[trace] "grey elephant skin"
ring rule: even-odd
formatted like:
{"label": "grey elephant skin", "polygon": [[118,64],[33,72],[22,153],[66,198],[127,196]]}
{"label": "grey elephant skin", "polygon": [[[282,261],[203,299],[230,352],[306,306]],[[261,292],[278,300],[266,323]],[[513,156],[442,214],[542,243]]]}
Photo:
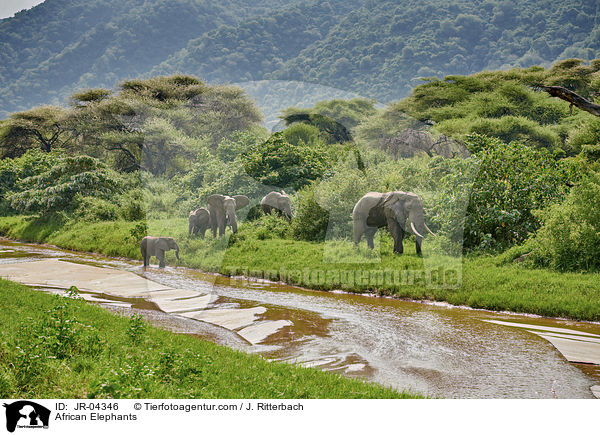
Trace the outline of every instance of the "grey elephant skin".
{"label": "grey elephant skin", "polygon": [[291,201],[288,195],[283,191],[282,192],[272,191],[263,197],[260,203],[261,210],[266,214],[274,213],[274,211],[283,216],[289,221],[294,217],[291,205]]}
{"label": "grey elephant skin", "polygon": [[216,237],[218,228],[219,236],[224,236],[226,224],[227,225],[231,226],[233,233],[236,233],[238,225],[237,220],[236,211],[247,206],[250,203],[248,197],[241,195],[230,196],[218,194],[213,194],[208,199],[210,218],[210,224],[213,235],[213,237]]}
{"label": "grey elephant skin", "polygon": [[199,234],[203,238],[207,229],[210,228],[210,213],[208,209],[204,208],[200,208],[190,212],[189,217],[189,223],[188,234]]}
{"label": "grey elephant skin", "polygon": [[180,260],[179,255],[179,248],[175,240],[171,237],[161,237],[145,236],[140,243],[140,248],[144,264],[144,268],[150,264],[150,257],[155,256],[159,261],[159,268],[165,268],[165,252],[174,249],[178,261]]}
{"label": "grey elephant skin", "polygon": [[410,220],[412,232],[416,235],[416,253],[421,256],[421,247],[423,236],[427,230],[433,234],[425,224],[423,206],[419,196],[411,192],[394,191],[385,193],[370,192],[363,196],[356,204],[352,214],[354,243],[357,247],[364,233],[369,248],[373,249],[373,238],[378,228],[386,226],[394,239],[394,253],[403,253],[403,240],[406,229],[406,221]]}

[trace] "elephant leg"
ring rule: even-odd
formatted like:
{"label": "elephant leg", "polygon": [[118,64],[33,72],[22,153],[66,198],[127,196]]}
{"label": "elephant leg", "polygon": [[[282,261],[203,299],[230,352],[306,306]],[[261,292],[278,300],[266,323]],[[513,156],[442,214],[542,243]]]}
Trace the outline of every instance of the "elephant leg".
{"label": "elephant leg", "polygon": [[224,218],[223,221],[219,223],[219,236],[223,236],[225,234],[226,226],[226,221]]}
{"label": "elephant leg", "polygon": [[163,250],[158,250],[156,254],[156,256],[159,261],[159,266],[160,268],[164,268],[165,266],[165,251]]}
{"label": "elephant leg", "polygon": [[146,268],[149,264],[149,258],[144,252],[143,254],[143,267]]}
{"label": "elephant leg", "polygon": [[213,214],[215,214],[212,210],[209,219],[209,226],[213,235],[214,238],[216,238],[217,234],[217,217]]}
{"label": "elephant leg", "polygon": [[202,226],[199,230],[199,234],[201,238],[204,238],[205,237],[205,233],[207,229],[207,227],[206,226]]}
{"label": "elephant leg", "polygon": [[388,222],[388,228],[393,238],[394,242],[394,253],[403,254],[403,242],[404,232],[400,225],[395,220],[389,219]]}
{"label": "elephant leg", "polygon": [[366,238],[369,249],[374,249],[374,236],[377,231],[378,227],[368,227],[365,232],[365,238]]}

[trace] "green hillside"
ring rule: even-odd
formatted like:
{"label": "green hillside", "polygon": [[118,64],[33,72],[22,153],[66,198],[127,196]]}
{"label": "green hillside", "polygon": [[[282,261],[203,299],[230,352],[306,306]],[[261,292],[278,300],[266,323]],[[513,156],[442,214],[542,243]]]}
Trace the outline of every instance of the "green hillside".
{"label": "green hillside", "polygon": [[325,39],[309,47],[272,74],[271,78],[282,78],[315,82],[357,92],[384,101],[395,100],[406,96],[422,77],[461,74],[465,75],[488,69],[503,69],[514,66],[548,65],[559,59],[575,57],[585,59],[597,58],[600,51],[600,31],[597,26],[598,9],[595,2],[583,0],[474,1],[408,0],[403,2],[389,1],[367,1],[362,8],[347,15],[329,33]]}
{"label": "green hillside", "polygon": [[98,86],[113,87],[122,79],[147,75],[180,73],[196,75],[211,83],[272,79],[305,81],[339,88],[383,101],[404,98],[423,76],[442,76],[450,74],[469,74],[488,69],[504,69],[515,66],[550,65],[556,60],[575,57],[588,60],[600,57],[600,35],[597,3],[586,0],[465,1],[413,0],[396,1],[364,0],[318,2],[297,0],[227,0],[222,2],[193,0],[127,0],[119,2],[112,0],[48,0],[41,5],[0,22],[0,116],[38,104],[63,102],[74,90]]}
{"label": "green hillside", "polygon": [[114,87],[119,80],[146,72],[176,51],[184,47],[188,41],[222,25],[233,25],[241,19],[268,12],[292,0],[264,0],[258,1],[240,0],[210,1],[188,0],[155,0],[151,1],[131,0],[118,1],[112,0],[47,0],[41,5],[0,22],[0,116],[41,103],[61,103],[74,89],[98,86]]}

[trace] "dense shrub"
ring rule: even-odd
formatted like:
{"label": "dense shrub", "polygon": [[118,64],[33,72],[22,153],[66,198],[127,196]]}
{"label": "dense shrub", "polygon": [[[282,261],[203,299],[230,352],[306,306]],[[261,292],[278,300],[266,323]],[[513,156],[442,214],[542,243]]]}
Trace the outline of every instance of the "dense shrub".
{"label": "dense shrub", "polygon": [[238,233],[234,236],[234,240],[240,239],[241,240],[249,235],[258,240],[263,240],[277,238],[288,238],[291,234],[291,227],[289,222],[284,218],[274,213],[272,214],[262,214],[251,221],[246,221],[246,224],[241,227]]}
{"label": "dense shrub", "polygon": [[474,184],[465,225],[465,247],[470,248],[505,248],[523,241],[540,227],[539,218],[534,212],[561,200],[566,193],[568,177],[565,165],[556,161],[548,151],[528,146],[518,142],[504,143],[499,140],[475,134],[466,142],[469,148],[476,152],[482,163]]}
{"label": "dense shrub", "polygon": [[282,135],[285,141],[296,146],[308,145],[315,146],[324,146],[324,140],[322,139],[320,130],[316,127],[312,125],[304,123],[298,123],[289,127],[282,131]]}
{"label": "dense shrub", "polygon": [[262,184],[284,188],[292,188],[297,190],[322,176],[326,171],[328,164],[324,151],[320,148],[304,144],[292,145],[285,140],[282,133],[274,133],[267,141],[244,154],[244,168],[247,174],[253,177]]}
{"label": "dense shrub", "polygon": [[117,173],[109,169],[98,160],[88,156],[81,155],[60,157],[55,161],[52,167],[37,175],[33,175],[20,180],[16,187],[18,191],[7,195],[11,205],[14,209],[22,213],[30,213],[51,214],[61,211],[74,211],[82,197],[88,196],[107,199],[123,191],[123,180]]}
{"label": "dense shrub", "polygon": [[63,155],[60,150],[47,153],[38,149],[34,149],[26,152],[23,156],[13,159],[4,159],[0,160],[0,212],[3,214],[10,214],[15,212],[9,201],[9,195],[19,190],[19,182],[26,178],[38,175],[47,170],[53,165],[57,163],[58,159]]}
{"label": "dense shrub", "polygon": [[531,257],[534,263],[540,266],[549,267],[565,271],[575,271],[579,270],[596,271],[600,270],[600,205],[600,173],[594,173],[572,189],[564,202],[554,205],[540,215],[544,223],[531,243],[533,250]]}
{"label": "dense shrub", "polygon": [[295,238],[311,241],[323,241],[325,238],[329,221],[329,213],[319,203],[315,194],[315,190],[316,184],[312,184],[299,191],[296,195],[296,201],[297,205],[295,217],[292,222],[292,233]]}
{"label": "dense shrub", "polygon": [[120,219],[119,207],[113,202],[101,198],[87,197],[80,197],[75,201],[78,203],[78,207],[75,211],[74,216],[78,219],[92,222],[93,221],[110,221]]}
{"label": "dense shrub", "polygon": [[588,153],[592,153],[596,150],[600,149],[600,119],[595,119],[586,123],[570,135],[568,139],[568,143],[571,148],[577,151],[585,150]]}

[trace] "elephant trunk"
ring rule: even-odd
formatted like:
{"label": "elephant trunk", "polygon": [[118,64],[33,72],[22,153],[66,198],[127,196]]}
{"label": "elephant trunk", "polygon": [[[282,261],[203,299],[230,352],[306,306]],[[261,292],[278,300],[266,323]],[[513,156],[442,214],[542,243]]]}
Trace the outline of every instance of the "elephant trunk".
{"label": "elephant trunk", "polygon": [[178,261],[180,261],[179,252],[179,248],[177,244],[175,242],[175,254]]}
{"label": "elephant trunk", "polygon": [[234,234],[237,233],[237,219],[235,213],[234,211],[234,213],[228,216],[229,225],[230,225]]}
{"label": "elephant trunk", "polygon": [[422,210],[416,210],[415,212],[411,213],[409,217],[411,225],[411,228],[413,232],[417,237],[424,238],[424,235],[426,232],[423,213]]}

